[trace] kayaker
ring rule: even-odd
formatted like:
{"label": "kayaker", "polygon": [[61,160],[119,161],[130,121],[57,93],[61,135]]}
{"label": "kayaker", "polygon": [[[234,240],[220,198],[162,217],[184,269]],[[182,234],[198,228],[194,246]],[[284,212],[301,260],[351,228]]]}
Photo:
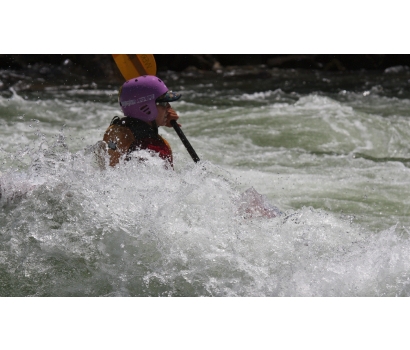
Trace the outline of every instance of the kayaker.
{"label": "kayaker", "polygon": [[[161,157],[165,162],[166,167],[173,167],[172,151],[168,142],[158,134],[158,127],[163,126],[171,127],[171,120],[178,120],[179,116],[171,107],[169,103],[180,99],[181,94],[170,91],[161,79],[155,76],[146,75],[131,79],[125,82],[119,90],[119,104],[124,114],[124,118],[114,117],[99,144],[98,149],[103,151],[99,158],[99,163],[102,168],[105,164],[104,154],[108,153],[110,166],[115,166],[121,162],[135,157],[143,162],[144,157],[135,150],[147,150]],[[263,217],[272,218],[282,214],[279,209],[269,204],[265,197],[259,194],[255,189],[251,188],[242,194],[237,202],[238,212],[246,218]]]}
{"label": "kayaker", "polygon": [[[137,78],[130,79],[123,84],[119,92],[119,103],[125,117],[120,118],[116,116],[111,122],[103,137],[103,142],[99,145],[108,153],[110,166],[115,166],[122,160],[130,160],[133,156],[133,152],[139,150],[147,150],[158,155],[166,162],[165,166],[173,167],[173,160],[171,148],[169,144],[163,137],[158,134],[158,128],[161,126],[171,127],[171,121],[180,119],[175,110],[171,108],[170,102],[180,100],[181,94],[170,91],[162,80],[155,76],[149,75],[145,75]],[[144,158],[139,157],[140,160]]]}

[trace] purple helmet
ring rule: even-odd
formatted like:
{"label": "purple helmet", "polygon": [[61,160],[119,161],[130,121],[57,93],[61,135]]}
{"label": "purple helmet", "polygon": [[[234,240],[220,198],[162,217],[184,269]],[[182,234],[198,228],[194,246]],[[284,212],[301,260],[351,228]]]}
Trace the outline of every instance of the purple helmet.
{"label": "purple helmet", "polygon": [[158,114],[156,106],[156,102],[169,102],[177,100],[182,96],[179,94],[169,92],[167,87],[162,80],[155,76],[145,75],[140,77],[131,79],[125,82],[120,89],[119,94],[119,103],[125,116],[136,118],[148,122],[155,120]]}

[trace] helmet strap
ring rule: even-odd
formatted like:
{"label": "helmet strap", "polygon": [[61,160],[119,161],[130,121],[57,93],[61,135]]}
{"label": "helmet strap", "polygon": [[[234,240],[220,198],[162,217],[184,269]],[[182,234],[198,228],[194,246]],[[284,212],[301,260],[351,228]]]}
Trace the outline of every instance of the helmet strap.
{"label": "helmet strap", "polygon": [[156,122],[156,120],[153,120],[151,124],[153,128],[154,129],[158,130],[158,126]]}

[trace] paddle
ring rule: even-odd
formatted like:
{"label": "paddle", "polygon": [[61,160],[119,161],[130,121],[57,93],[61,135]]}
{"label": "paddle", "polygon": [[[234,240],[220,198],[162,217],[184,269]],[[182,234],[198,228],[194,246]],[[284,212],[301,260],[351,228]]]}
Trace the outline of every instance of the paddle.
{"label": "paddle", "polygon": [[[135,55],[121,54],[112,54],[113,57],[116,64],[124,78],[127,80],[143,75],[156,75],[156,64],[154,56],[150,54],[139,54]],[[194,161],[199,163],[200,159],[180,128],[175,120],[171,120],[171,124]]]}
{"label": "paddle", "polygon": [[132,55],[124,54],[112,54],[113,57],[116,64],[124,78],[127,80],[143,75],[156,75],[156,63],[153,55],[147,54]]}

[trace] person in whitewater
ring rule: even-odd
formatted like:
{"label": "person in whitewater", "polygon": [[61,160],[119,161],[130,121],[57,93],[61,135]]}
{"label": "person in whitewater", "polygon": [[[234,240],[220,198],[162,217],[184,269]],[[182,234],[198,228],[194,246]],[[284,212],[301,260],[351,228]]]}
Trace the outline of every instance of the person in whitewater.
{"label": "person in whitewater", "polygon": [[[133,151],[142,150],[146,150],[156,154],[166,162],[166,166],[173,167],[173,160],[171,148],[169,144],[163,137],[158,134],[158,128],[161,126],[171,127],[171,121],[180,119],[175,110],[171,108],[170,102],[180,100],[181,94],[170,91],[162,80],[155,76],[145,75],[140,77],[131,79],[125,82],[120,89],[119,94],[119,104],[124,114],[124,118],[114,117],[104,135],[100,147],[108,153],[109,161],[109,165],[113,167],[117,165],[122,158],[126,161],[131,160]],[[138,160],[144,160],[140,156]]]}
{"label": "person in whitewater", "polygon": [[[105,160],[104,154],[108,153],[109,165],[114,168],[122,160],[127,161],[135,157],[134,151],[145,150],[157,155],[165,161],[165,165],[173,168],[172,150],[168,142],[158,134],[158,127],[163,126],[171,127],[171,120],[179,120],[178,114],[171,108],[169,103],[180,99],[181,94],[170,91],[161,79],[155,76],[146,75],[136,78],[130,79],[123,84],[119,92],[119,104],[124,114],[124,118],[114,117],[99,144],[98,151],[100,167],[104,168]],[[250,188],[237,199],[238,212],[246,218],[262,217],[273,218],[282,214],[280,210],[269,204],[265,197],[261,195],[254,189]],[[137,154],[139,162],[145,159]]]}

